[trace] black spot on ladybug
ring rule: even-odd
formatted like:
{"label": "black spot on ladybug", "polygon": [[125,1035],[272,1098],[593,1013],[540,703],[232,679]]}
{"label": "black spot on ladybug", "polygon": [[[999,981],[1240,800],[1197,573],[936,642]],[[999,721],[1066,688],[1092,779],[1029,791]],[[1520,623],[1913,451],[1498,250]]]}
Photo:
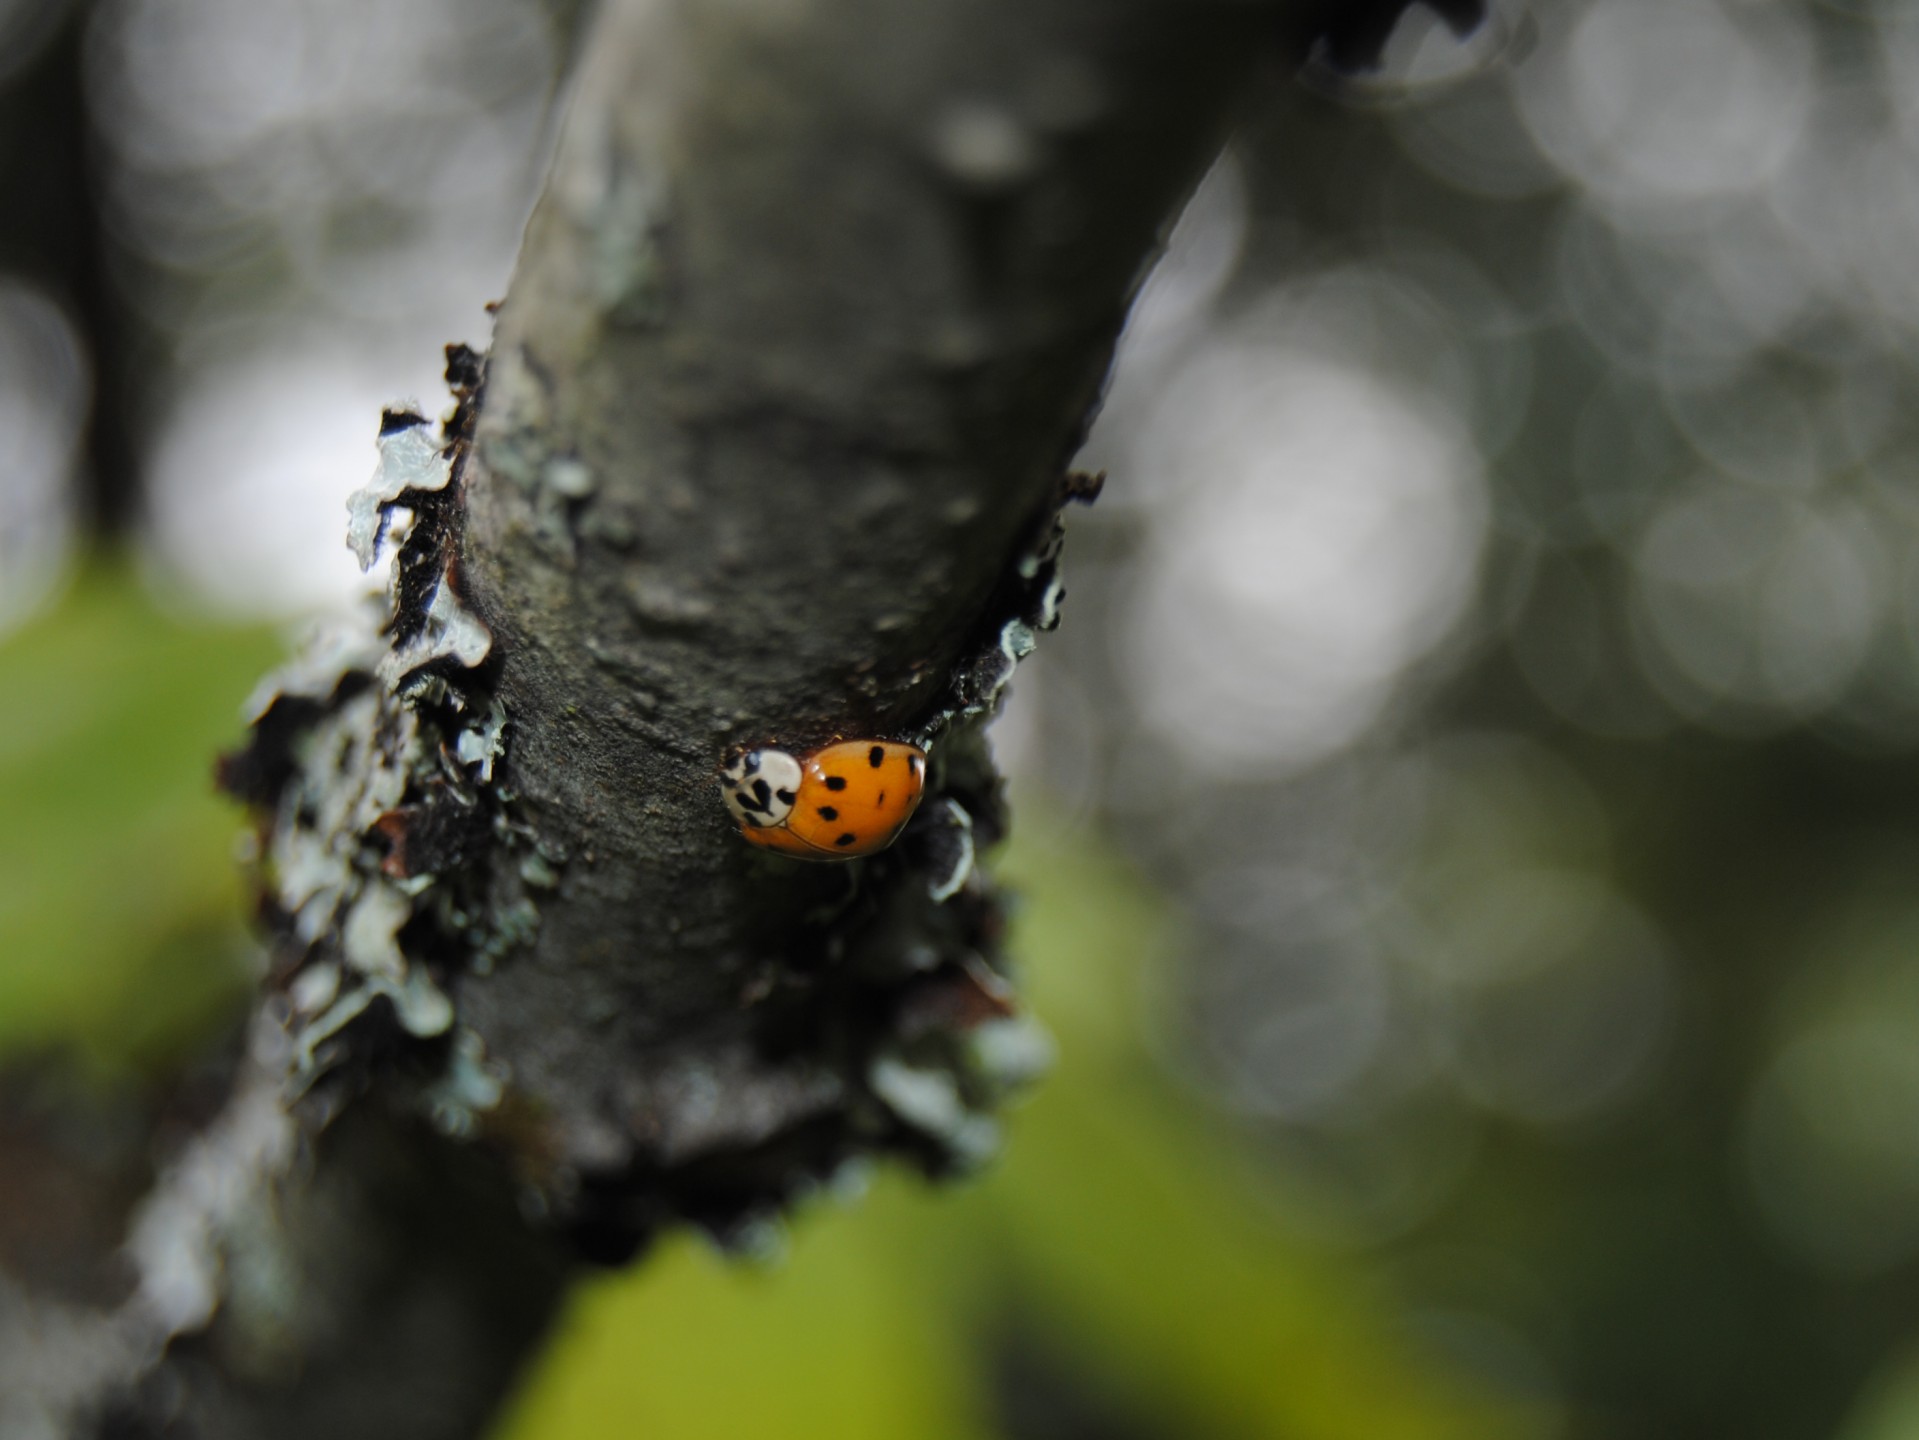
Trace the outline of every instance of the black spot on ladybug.
{"label": "black spot on ladybug", "polygon": [[753,791],[760,803],[760,808],[766,808],[770,803],[772,792],[769,782],[762,778],[757,780],[753,784]]}
{"label": "black spot on ladybug", "polygon": [[883,806],[886,798],[886,793],[882,790],[879,794],[875,803],[878,806]]}
{"label": "black spot on ladybug", "polygon": [[828,776],[825,782],[828,789],[836,792],[844,790],[848,784],[845,778],[840,776]]}
{"label": "black spot on ladybug", "polygon": [[832,821],[838,819],[838,813],[837,809],[831,806],[820,806],[817,811],[818,815],[825,820]]}
{"label": "black spot on ladybug", "polygon": [[869,763],[874,768],[879,768],[883,764],[885,752],[882,746],[874,745],[869,752]]}
{"label": "black spot on ladybug", "polygon": [[853,832],[846,832],[837,837],[835,844],[838,847],[844,847],[852,844],[856,841],[857,837]]}
{"label": "black spot on ladybug", "polygon": [[790,790],[782,788],[776,792],[778,797],[782,803],[789,805],[793,803],[796,797],[794,792]]}

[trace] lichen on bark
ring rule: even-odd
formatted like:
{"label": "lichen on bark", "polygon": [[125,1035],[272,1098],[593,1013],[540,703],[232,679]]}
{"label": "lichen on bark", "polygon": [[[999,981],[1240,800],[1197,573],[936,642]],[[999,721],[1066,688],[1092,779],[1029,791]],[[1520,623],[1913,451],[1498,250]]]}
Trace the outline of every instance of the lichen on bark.
{"label": "lichen on bark", "polygon": [[[358,919],[379,973],[322,1015],[377,992],[326,1044],[388,1019],[449,1054],[483,1056],[500,1096],[460,1125],[500,1150],[532,1208],[598,1259],[626,1256],[663,1222],[693,1219],[723,1238],[753,1225],[857,1156],[890,1149],[940,1172],[982,1160],[1008,1080],[992,1058],[1040,1051],[999,1037],[1020,1025],[992,883],[971,863],[1005,828],[998,782],[981,735],[1014,664],[1057,617],[1059,507],[1089,493],[1064,473],[1096,396],[1131,288],[1172,202],[1210,156],[1222,119],[1209,88],[1258,52],[1256,11],[1078,4],[902,14],[874,2],[778,9],[633,4],[607,8],[481,383],[477,362],[447,437],[448,484],[429,493],[378,488],[355,517],[363,538],[394,503],[419,511],[398,553],[393,654],[439,656],[404,692],[382,687],[427,725],[412,783],[375,826],[396,843],[380,863],[364,829]],[[840,867],[809,867],[751,852],[731,832],[713,785],[729,751],[861,737],[914,739],[932,750],[928,801],[894,850]],[[450,888],[428,871],[386,876],[436,814],[486,814]],[[392,957],[404,937],[451,1000],[465,1049],[427,1035]],[[450,606],[485,634],[484,659],[452,655],[431,605]],[[287,957],[284,973],[329,975],[345,932]],[[478,715],[495,717],[488,779],[471,764]]]}
{"label": "lichen on bark", "polygon": [[[850,1161],[884,1152],[946,1174],[991,1153],[998,1105],[1045,1062],[1046,1043],[1021,1014],[995,884],[977,864],[1008,823],[984,731],[1015,664],[1058,617],[1060,510],[1097,486],[1069,473],[1131,296],[1175,208],[1217,151],[1236,97],[1264,65],[1297,60],[1311,11],[1219,0],[606,0],[489,354],[448,353],[454,409],[438,431],[406,409],[384,416],[382,468],[349,517],[361,555],[394,545],[388,607],[317,642],[266,693],[224,780],[255,809],[271,966],[233,1102],[266,1092],[283,1124],[212,1205],[192,1203],[191,1150],[161,1169],[148,1209],[195,1243],[209,1291],[78,1409],[130,1433],[157,1433],[184,1415],[205,1435],[319,1435],[371,1404],[408,1435],[473,1433],[582,1262],[620,1262],[673,1222],[738,1243]],[[729,751],[861,737],[912,739],[930,750],[928,795],[893,849],[841,865],[805,865],[755,851],[732,832],[715,784]]]}

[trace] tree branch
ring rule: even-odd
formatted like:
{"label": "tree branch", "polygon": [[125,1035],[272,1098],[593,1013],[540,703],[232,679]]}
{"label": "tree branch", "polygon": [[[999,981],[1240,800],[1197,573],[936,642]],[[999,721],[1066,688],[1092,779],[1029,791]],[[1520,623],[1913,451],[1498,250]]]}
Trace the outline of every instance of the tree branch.
{"label": "tree branch", "polygon": [[[1055,616],[1059,506],[1096,488],[1063,474],[1092,410],[1126,306],[1169,216],[1210,159],[1255,67],[1304,52],[1267,7],[1202,0],[608,0],[488,359],[450,355],[459,407],[436,438],[420,416],[388,413],[377,480],[355,500],[353,538],[370,559],[388,530],[399,536],[390,612],[311,649],[263,695],[251,741],[223,773],[260,816],[263,900],[276,939],[269,985],[226,1108],[162,1169],[132,1216],[131,1289],[74,1331],[114,1338],[112,1370],[43,1397],[48,1416],[129,1433],[471,1435],[558,1302],[572,1258],[621,1260],[674,1220],[735,1240],[853,1157],[891,1150],[938,1172],[974,1164],[992,1147],[994,1105],[1040,1053],[1004,972],[997,899],[970,859],[1005,823],[981,731],[1015,662]],[[930,748],[929,796],[900,844],[869,861],[809,866],[753,851],[732,834],[715,782],[730,749],[843,736],[910,738]]]}
{"label": "tree branch", "polygon": [[[895,932],[867,948],[854,1000],[830,951],[858,943],[847,870],[767,860],[740,845],[715,798],[715,774],[730,746],[807,744],[838,736],[926,737],[956,708],[955,664],[987,652],[1035,600],[1014,567],[1049,538],[1062,472],[1091,409],[1132,287],[1165,217],[1217,147],[1227,94],[1271,19],[1255,8],[1007,1],[999,5],[623,6],[609,12],[499,330],[481,423],[463,577],[502,645],[499,689],[514,737],[507,772],[544,850],[570,858],[527,959],[462,988],[461,1011],[555,1124],[553,1152],[588,1179],[671,1168],[807,1131],[803,1165],[788,1146],[727,1180],[745,1206],[869,1143],[859,1070],[885,1042],[881,1033],[834,1034],[850,1016],[983,947],[972,925],[901,911],[927,863],[911,846],[857,875],[862,902],[890,899]],[[964,734],[933,747],[936,783],[990,830],[994,803]]]}

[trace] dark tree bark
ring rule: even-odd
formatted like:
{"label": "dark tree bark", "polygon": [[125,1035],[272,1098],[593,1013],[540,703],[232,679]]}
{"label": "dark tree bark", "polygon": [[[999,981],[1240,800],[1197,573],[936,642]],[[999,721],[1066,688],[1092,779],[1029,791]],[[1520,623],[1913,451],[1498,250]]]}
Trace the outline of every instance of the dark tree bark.
{"label": "dark tree bark", "polygon": [[[488,358],[450,355],[458,408],[436,434],[419,415],[387,414],[381,477],[356,500],[354,539],[371,558],[386,531],[398,537],[390,610],[290,665],[223,777],[258,815],[273,966],[241,1060],[154,1174],[128,1159],[118,1184],[129,1262],[91,1292],[27,1284],[0,1294],[0,1335],[35,1336],[0,1367],[52,1433],[468,1436],[480,1427],[582,1261],[621,1261],[674,1221],[734,1239],[857,1156],[895,1151],[936,1172],[974,1165],[992,1145],[992,1109],[1037,1053],[1002,965],[997,899],[970,859],[1005,823],[981,732],[1015,663],[1056,614],[1059,507],[1097,487],[1064,472],[1095,402],[1127,304],[1173,212],[1213,156],[1245,87],[1297,62],[1324,7],[1181,0],[610,0],[593,23],[568,121]],[[802,865],[741,844],[717,798],[717,770],[737,746],[804,746],[839,736],[914,739],[931,753],[929,796],[895,848],[849,865]]]}
{"label": "dark tree bark", "polygon": [[[655,1189],[621,1177],[727,1155],[724,1205],[750,1206],[869,1143],[857,1072],[885,1045],[883,1011],[988,947],[983,914],[953,922],[927,894],[917,837],[862,872],[766,860],[740,845],[715,798],[714,776],[729,747],[859,736],[930,738],[973,700],[1008,622],[1033,618],[1033,584],[1009,571],[1048,540],[1063,470],[1094,402],[1133,283],[1169,210],[1217,148],[1220,97],[1261,47],[1259,9],[1005,4],[910,8],[878,3],[813,7],[801,23],[719,10],[620,9],[582,77],[576,118],[499,329],[470,487],[464,577],[502,647],[499,689],[514,739],[507,773],[543,850],[569,859],[525,958],[461,989],[461,1011],[546,1113],[565,1118],[546,1141],[560,1162],[646,1210]],[[994,822],[990,785],[961,726],[932,745],[937,785],[986,829]]]}

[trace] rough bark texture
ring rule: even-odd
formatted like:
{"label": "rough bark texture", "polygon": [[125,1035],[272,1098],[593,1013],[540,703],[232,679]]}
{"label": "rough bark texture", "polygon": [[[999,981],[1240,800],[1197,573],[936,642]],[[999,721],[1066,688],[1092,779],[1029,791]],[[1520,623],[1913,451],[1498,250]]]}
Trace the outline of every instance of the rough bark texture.
{"label": "rough bark texture", "polygon": [[[469,494],[465,580],[502,649],[499,687],[513,735],[506,772],[543,847],[568,859],[527,956],[462,986],[460,1010],[540,1109],[558,1118],[552,1153],[588,1178],[675,1167],[723,1154],[737,1203],[776,1193],[886,1125],[858,1105],[859,1072],[886,1043],[884,1011],[978,947],[977,936],[893,904],[892,933],[874,945],[844,906],[849,894],[921,893],[913,845],[858,872],[765,858],[738,843],[713,787],[729,748],[857,736],[920,738],[950,709],[955,664],[999,645],[1009,573],[1050,524],[1061,475],[1096,396],[1130,291],[1159,226],[1218,144],[1221,81],[1244,69],[1271,17],[1245,8],[1061,3],[907,7],[870,0],[832,5],[616,9],[580,83],[579,107],[498,334]],[[942,764],[957,735],[933,746],[936,782],[984,822],[977,767]],[[909,930],[941,957],[905,953]],[[866,951],[857,968],[828,946]]]}
{"label": "rough bark texture", "polygon": [[[77,1282],[0,1289],[0,1428],[10,1435],[473,1435],[554,1310],[578,1261],[625,1259],[661,1224],[687,1219],[731,1240],[855,1156],[895,1150],[937,1171],[975,1163],[992,1143],[992,1105],[1035,1059],[998,952],[999,909],[969,858],[1003,823],[981,730],[1014,663],[1055,615],[1058,507],[1092,488],[1063,474],[1095,401],[1127,303],[1171,214],[1211,158],[1244,83],[1296,60],[1321,6],[1166,0],[609,0],[587,45],[570,116],[489,356],[449,356],[459,406],[436,435],[419,415],[386,416],[381,477],[355,500],[354,539],[368,557],[398,535],[390,609],[312,650],[279,678],[224,777],[257,811],[273,961],[263,1002],[222,1091],[150,1172],[144,1148],[101,1185],[114,1201],[62,1242],[83,1258],[107,1232],[131,1235],[112,1273],[42,1266]],[[898,846],[867,861],[813,866],[755,852],[733,835],[714,784],[729,750],[768,743],[796,749],[838,736],[913,739],[931,752],[929,796]],[[17,1153],[67,1133],[42,1115]]]}

